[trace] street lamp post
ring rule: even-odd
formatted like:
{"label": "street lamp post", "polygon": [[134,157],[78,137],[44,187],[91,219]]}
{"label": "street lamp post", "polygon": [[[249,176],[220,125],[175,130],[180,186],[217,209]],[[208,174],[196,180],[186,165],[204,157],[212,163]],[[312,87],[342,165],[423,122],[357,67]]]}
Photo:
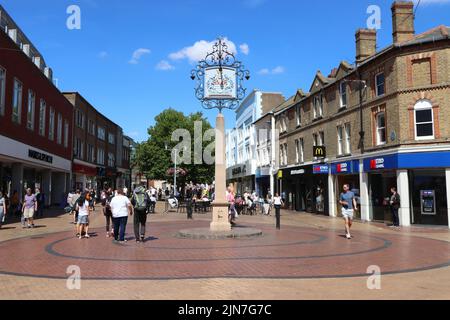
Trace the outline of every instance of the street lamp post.
{"label": "street lamp post", "polygon": [[[174,148],[172,152],[174,152],[174,187],[174,195],[176,198],[177,194],[177,152],[178,152],[176,148]],[[165,146],[166,151],[170,150],[169,149],[168,143],[166,141]]]}
{"label": "street lamp post", "polygon": [[211,232],[231,231],[231,226],[228,220],[228,205],[226,197],[226,175],[225,152],[225,120],[221,110],[226,109],[235,110],[239,105],[245,96],[246,90],[242,85],[243,79],[250,80],[250,72],[244,68],[243,64],[235,58],[234,54],[228,50],[228,46],[223,38],[219,38],[213,46],[212,52],[208,53],[204,59],[200,61],[195,69],[191,71],[191,80],[197,80],[197,86],[195,90],[195,95],[205,109],[218,109],[219,112],[216,121],[215,156],[215,198],[213,204],[213,220],[210,226]]}

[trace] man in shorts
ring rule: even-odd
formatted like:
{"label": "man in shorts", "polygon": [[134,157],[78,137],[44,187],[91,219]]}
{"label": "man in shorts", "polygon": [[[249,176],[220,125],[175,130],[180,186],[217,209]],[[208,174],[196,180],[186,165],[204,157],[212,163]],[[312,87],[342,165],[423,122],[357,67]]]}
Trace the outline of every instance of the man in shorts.
{"label": "man in shorts", "polygon": [[345,230],[347,239],[351,239],[352,237],[350,233],[350,230],[352,226],[354,215],[355,210],[357,210],[357,204],[354,192],[349,191],[351,187],[346,183],[343,187],[343,193],[341,193],[339,202],[342,207],[342,214],[344,218],[345,222]]}

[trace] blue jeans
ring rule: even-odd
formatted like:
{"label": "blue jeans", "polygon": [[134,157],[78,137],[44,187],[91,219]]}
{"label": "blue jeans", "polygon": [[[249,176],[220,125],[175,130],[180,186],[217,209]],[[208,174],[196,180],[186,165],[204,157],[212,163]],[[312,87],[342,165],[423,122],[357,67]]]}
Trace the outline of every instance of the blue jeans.
{"label": "blue jeans", "polygon": [[128,219],[128,217],[120,217],[118,218],[113,218],[114,230],[114,239],[117,241],[121,241],[122,243],[125,239],[125,232]]}

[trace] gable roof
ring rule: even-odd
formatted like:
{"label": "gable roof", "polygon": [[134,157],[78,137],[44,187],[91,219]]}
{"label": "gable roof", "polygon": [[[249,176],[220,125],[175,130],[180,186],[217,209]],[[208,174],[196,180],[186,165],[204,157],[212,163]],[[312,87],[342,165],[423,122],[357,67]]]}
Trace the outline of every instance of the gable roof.
{"label": "gable roof", "polygon": [[279,113],[281,111],[290,107],[294,104],[295,96],[296,95],[292,96],[283,103],[274,109],[274,113]]}
{"label": "gable roof", "polygon": [[310,92],[314,92],[316,88],[321,88],[334,80],[333,78],[329,78],[324,76],[320,70],[318,71],[317,71],[316,75],[310,89]]}

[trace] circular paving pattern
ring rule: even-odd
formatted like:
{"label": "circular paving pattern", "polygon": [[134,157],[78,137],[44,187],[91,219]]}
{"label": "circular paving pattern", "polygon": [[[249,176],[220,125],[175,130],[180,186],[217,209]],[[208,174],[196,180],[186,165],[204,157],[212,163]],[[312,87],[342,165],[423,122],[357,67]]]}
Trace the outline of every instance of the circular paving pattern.
{"label": "circular paving pattern", "polygon": [[[255,238],[208,240],[181,239],[176,237],[178,230],[189,228],[208,227],[210,222],[195,221],[195,222],[157,222],[147,225],[151,235],[146,243],[137,244],[132,237],[126,244],[116,244],[106,237],[103,229],[90,231],[96,234],[89,239],[78,240],[70,232],[49,234],[44,236],[30,237],[0,242],[0,273],[13,275],[65,279],[69,276],[65,273],[72,264],[80,267],[82,279],[109,280],[224,278],[326,278],[367,276],[367,270],[370,265],[380,266],[382,274],[405,273],[450,266],[450,243],[405,235],[389,234],[354,233],[355,238],[351,240],[345,239],[342,234],[334,230],[325,230],[297,227],[283,227],[281,231],[274,230],[273,226],[261,225],[251,225],[263,231],[263,236]],[[132,232],[132,226],[128,225],[128,233]]]}

